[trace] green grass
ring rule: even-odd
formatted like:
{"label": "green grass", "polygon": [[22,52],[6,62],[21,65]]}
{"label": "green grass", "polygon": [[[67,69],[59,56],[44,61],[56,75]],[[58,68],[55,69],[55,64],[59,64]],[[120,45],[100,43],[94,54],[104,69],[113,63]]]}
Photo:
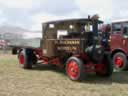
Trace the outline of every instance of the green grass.
{"label": "green grass", "polygon": [[115,72],[112,77],[113,78],[101,78],[94,75],[89,76],[84,80],[81,82],[74,82],[70,80],[69,79],[65,74],[65,73],[57,69],[53,69],[48,66],[38,66],[31,70],[25,70],[19,67],[18,64],[17,56],[13,56],[8,54],[6,55],[0,54],[0,96],[128,96],[128,72]]}

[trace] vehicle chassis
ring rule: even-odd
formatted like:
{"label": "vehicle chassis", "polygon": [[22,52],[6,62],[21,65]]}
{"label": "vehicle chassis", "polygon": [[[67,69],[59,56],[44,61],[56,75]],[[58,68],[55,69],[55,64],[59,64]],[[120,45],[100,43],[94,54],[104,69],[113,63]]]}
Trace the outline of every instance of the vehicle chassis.
{"label": "vehicle chassis", "polygon": [[[99,21],[96,15],[91,18],[89,17],[86,19],[80,19],[66,20],[51,22],[43,23],[43,38],[41,48],[24,48],[20,49],[18,57],[19,57],[19,62],[20,64],[23,68],[28,69],[32,68],[32,65],[38,62],[39,62],[46,65],[48,64],[57,66],[61,68],[65,68],[66,72],[68,76],[71,80],[82,80],[86,75],[86,73],[95,72],[96,72],[97,75],[102,76],[111,76],[111,75],[113,71],[113,66],[111,62],[109,52],[105,51],[98,41],[99,41],[98,36],[98,23],[102,23],[102,21]],[[54,27],[58,25],[59,27],[57,28],[61,29],[65,29],[64,26],[70,26],[68,35],[64,35],[59,37],[59,39],[54,33],[53,31]],[[51,25],[51,29],[49,29],[50,32],[47,31],[47,28],[49,28],[50,24],[54,24],[55,26]],[[80,27],[73,29],[75,25],[79,23]],[[83,25],[87,25],[86,31],[82,29]],[[90,31],[90,25],[91,25],[93,29],[91,33]],[[73,32],[73,31],[77,31],[78,32]]]}

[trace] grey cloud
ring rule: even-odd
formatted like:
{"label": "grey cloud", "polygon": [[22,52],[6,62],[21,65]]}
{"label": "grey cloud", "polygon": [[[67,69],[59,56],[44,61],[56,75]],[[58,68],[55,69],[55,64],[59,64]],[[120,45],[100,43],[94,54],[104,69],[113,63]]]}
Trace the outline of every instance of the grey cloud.
{"label": "grey cloud", "polygon": [[128,18],[128,0],[122,0],[124,1],[120,0],[112,0],[112,6],[113,4],[112,9],[112,14],[113,14],[112,18],[115,19],[121,19],[126,18],[124,19]]}
{"label": "grey cloud", "polygon": [[27,28],[29,28],[32,24],[33,23],[31,19],[31,15],[32,16],[39,13],[44,13],[53,15],[58,16],[64,16],[68,14],[72,14],[72,12],[76,11],[80,10],[79,9],[75,3],[74,0],[33,0],[33,7],[29,9],[15,8],[10,8],[7,6],[0,4],[0,10],[4,11],[3,12],[2,16],[6,18],[7,20],[7,21],[3,23],[5,24],[10,24],[15,25],[20,24],[18,25],[23,25]]}
{"label": "grey cloud", "polygon": [[74,0],[41,0],[43,1],[39,0],[41,2],[35,2],[34,8],[35,6],[36,8],[37,9],[33,9],[30,11],[34,13],[41,12],[54,15],[64,15],[69,14],[75,11],[78,11],[79,9],[75,3]]}
{"label": "grey cloud", "polygon": [[2,10],[3,14],[2,15],[7,19],[6,22],[3,23],[3,25],[7,24],[16,25],[14,26],[20,25],[24,25],[25,27],[29,27],[31,23],[31,18],[30,20],[31,13],[30,15],[28,11],[24,9],[20,9],[12,8],[2,7],[3,9]]}
{"label": "grey cloud", "polygon": [[[88,10],[86,9],[85,8],[85,12],[80,12],[82,11],[78,8],[81,7],[77,5],[74,0],[33,0],[33,7],[29,9],[25,9],[19,8],[20,9],[12,8],[8,8],[8,6],[3,6],[5,5],[0,4],[0,10],[4,11],[3,12],[0,16],[1,18],[1,16],[6,18],[8,20],[4,23],[15,25],[16,24],[20,24],[26,27],[26,28],[30,28],[31,25],[32,27],[33,21],[31,20],[31,16],[38,14],[43,13],[49,14],[55,16],[66,16],[70,14],[71,14],[70,16],[72,16],[73,11],[74,12],[78,13],[82,17],[83,17],[87,16],[88,12],[87,14]],[[110,11],[112,10],[112,17],[113,19],[126,18],[128,17],[128,10],[127,10],[128,8],[127,3],[128,5],[127,0],[120,1],[122,0],[112,0],[112,9]],[[94,8],[91,6],[89,6],[89,11],[90,10],[91,10],[90,8]],[[86,3],[85,5],[87,5]]]}

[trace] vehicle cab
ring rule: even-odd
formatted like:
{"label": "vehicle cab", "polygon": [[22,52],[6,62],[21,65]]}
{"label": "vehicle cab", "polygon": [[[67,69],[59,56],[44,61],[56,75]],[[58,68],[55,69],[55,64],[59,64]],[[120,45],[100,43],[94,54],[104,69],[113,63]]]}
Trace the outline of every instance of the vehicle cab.
{"label": "vehicle cab", "polygon": [[128,21],[124,20],[126,21],[123,21],[119,20],[121,21],[116,21],[112,22],[111,27],[110,42],[111,40],[110,45],[112,54],[113,62],[115,66],[116,69],[119,70],[124,70],[128,68],[127,60],[128,50]]}

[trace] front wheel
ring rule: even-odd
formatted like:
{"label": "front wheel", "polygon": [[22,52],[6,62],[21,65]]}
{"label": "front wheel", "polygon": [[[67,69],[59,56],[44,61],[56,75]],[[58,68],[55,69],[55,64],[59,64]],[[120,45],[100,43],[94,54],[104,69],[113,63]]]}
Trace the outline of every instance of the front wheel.
{"label": "front wheel", "polygon": [[66,67],[66,72],[69,78],[74,81],[79,81],[83,79],[85,74],[84,69],[85,69],[84,66],[83,62],[78,58],[76,57],[71,57],[67,60]]}
{"label": "front wheel", "polygon": [[113,61],[114,66],[117,71],[122,71],[128,69],[127,58],[125,54],[121,52],[118,52],[114,54],[113,58],[112,62]]}

